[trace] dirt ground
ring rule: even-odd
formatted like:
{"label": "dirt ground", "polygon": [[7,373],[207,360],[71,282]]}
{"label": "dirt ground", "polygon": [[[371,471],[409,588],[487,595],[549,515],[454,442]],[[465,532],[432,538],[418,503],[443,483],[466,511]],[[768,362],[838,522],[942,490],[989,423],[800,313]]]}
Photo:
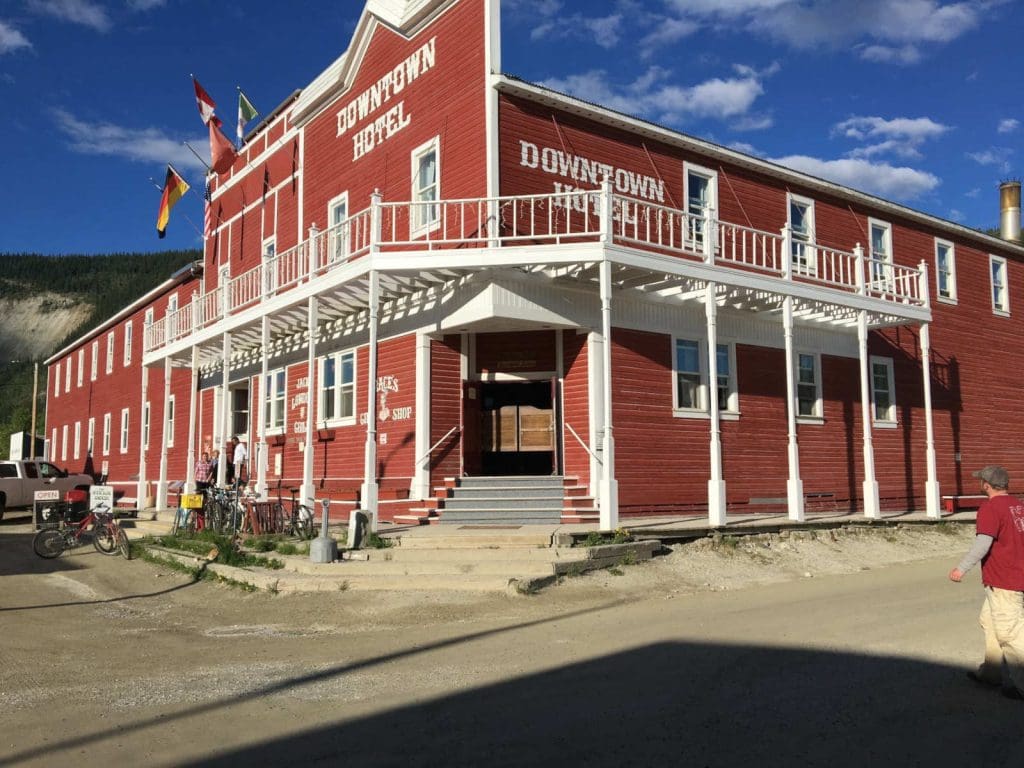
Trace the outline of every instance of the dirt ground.
{"label": "dirt ground", "polygon": [[654,763],[712,765],[1019,765],[1024,706],[970,686],[963,674],[981,652],[976,618],[981,596],[976,573],[963,585],[949,584],[944,575],[969,546],[972,530],[957,527],[730,538],[687,545],[649,563],[573,578],[533,596],[349,592],[289,595],[241,592],[137,561],[108,558],[83,549],[54,561],[41,561],[29,551],[27,526],[17,520],[0,523],[0,765],[421,765],[650,765]]}

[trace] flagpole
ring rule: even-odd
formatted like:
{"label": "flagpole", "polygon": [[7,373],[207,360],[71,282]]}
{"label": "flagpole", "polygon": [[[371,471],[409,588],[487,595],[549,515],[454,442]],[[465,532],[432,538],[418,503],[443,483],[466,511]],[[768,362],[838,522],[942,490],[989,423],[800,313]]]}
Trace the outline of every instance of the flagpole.
{"label": "flagpole", "polygon": [[[201,238],[205,238],[203,234],[190,218],[182,211],[182,217],[185,218]],[[153,185],[157,189],[162,193],[164,188],[160,185],[150,176],[149,180]],[[192,189],[191,184],[188,189]]]}
{"label": "flagpole", "polygon": [[201,157],[187,141],[182,142],[192,153],[204,166],[208,173],[211,169],[211,166]]}

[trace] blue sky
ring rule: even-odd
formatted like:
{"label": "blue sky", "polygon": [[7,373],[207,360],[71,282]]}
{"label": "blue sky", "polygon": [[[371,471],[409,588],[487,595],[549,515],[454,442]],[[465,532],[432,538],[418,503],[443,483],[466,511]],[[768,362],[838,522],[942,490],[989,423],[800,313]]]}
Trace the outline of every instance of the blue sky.
{"label": "blue sky", "polygon": [[[998,225],[998,180],[1020,176],[1024,152],[1024,88],[1021,77],[1024,30],[1015,0],[503,0],[504,71],[655,122],[863,190],[969,226],[984,228]],[[262,114],[308,83],[346,48],[363,3],[359,2],[246,0],[0,0],[0,136],[4,182],[0,187],[0,252],[95,253],[198,247],[203,216],[201,196],[191,193],[175,208],[165,240],[156,239],[155,222],[160,194],[149,179],[162,183],[166,162],[173,162],[200,193],[203,170],[182,142],[208,154],[208,143],[195,106],[189,75],[193,72],[218,103],[218,112],[233,135],[239,84]]]}

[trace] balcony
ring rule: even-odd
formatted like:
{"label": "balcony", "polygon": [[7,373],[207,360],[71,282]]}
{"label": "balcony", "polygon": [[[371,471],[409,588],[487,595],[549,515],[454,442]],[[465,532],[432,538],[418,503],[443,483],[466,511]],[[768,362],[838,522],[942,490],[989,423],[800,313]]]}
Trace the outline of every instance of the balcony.
{"label": "balcony", "polygon": [[594,280],[593,265],[606,257],[614,263],[614,286],[670,297],[696,297],[709,281],[721,286],[738,307],[759,311],[776,311],[781,296],[798,296],[806,318],[823,318],[836,325],[853,326],[858,311],[870,311],[874,326],[930,320],[926,270],[869,258],[858,244],[850,250],[795,239],[787,228],[771,233],[717,219],[710,208],[698,214],[614,194],[609,189],[540,195],[419,202],[384,202],[375,195],[369,207],[325,231],[310,230],[308,239],[237,276],[220,275],[220,284],[145,329],[144,352],[151,357],[208,329],[230,330],[264,306],[270,309],[299,303],[306,295],[341,293],[334,306],[356,311],[366,305],[351,282],[370,268],[404,274],[391,280],[385,292],[394,297],[489,267],[515,267],[561,279]]}

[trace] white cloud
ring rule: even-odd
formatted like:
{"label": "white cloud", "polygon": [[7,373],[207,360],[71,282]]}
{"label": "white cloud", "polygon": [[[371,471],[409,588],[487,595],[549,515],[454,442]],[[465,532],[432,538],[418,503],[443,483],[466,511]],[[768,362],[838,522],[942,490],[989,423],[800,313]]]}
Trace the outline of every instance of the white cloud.
{"label": "white cloud", "polygon": [[107,32],[111,27],[111,23],[105,8],[89,0],[28,0],[28,8],[34,12],[56,18],[60,20],[89,27],[101,32]]}
{"label": "white cloud", "polygon": [[1019,128],[1020,124],[1019,120],[1010,118],[1000,120],[996,131],[1000,134],[1006,134],[1014,132]]}
{"label": "white cloud", "polygon": [[19,31],[3,21],[0,21],[0,55],[13,52],[22,48],[31,48],[32,46],[28,39]]}
{"label": "white cloud", "polygon": [[939,186],[941,180],[933,174],[906,167],[895,167],[886,163],[873,163],[864,159],[852,158],[825,160],[803,155],[792,155],[773,159],[772,162],[821,178],[888,199],[905,201],[915,199]]}
{"label": "white cloud", "polygon": [[901,117],[890,119],[874,116],[855,116],[834,125],[831,134],[858,141],[871,142],[864,146],[855,148],[848,153],[851,158],[866,159],[886,155],[892,155],[908,159],[921,158],[920,145],[930,139],[938,138],[950,130],[949,126],[944,125],[927,118],[911,118]]}
{"label": "white cloud", "polygon": [[965,214],[958,209],[952,208],[954,209],[950,209],[947,215],[948,219],[955,222],[963,222],[966,218]]}
{"label": "white cloud", "polygon": [[[173,138],[155,128],[134,129],[115,125],[111,123],[90,123],[80,120],[66,110],[58,109],[53,111],[58,127],[69,138],[69,148],[81,154],[116,157],[132,161],[162,164],[169,162],[179,168],[197,171],[205,170],[198,160],[179,139]],[[206,144],[206,138],[192,139],[192,144],[202,149]]]}
{"label": "white cloud", "polygon": [[155,8],[164,6],[166,4],[166,0],[126,0],[126,4],[132,11],[143,12],[151,10]]}
{"label": "white cloud", "polygon": [[918,63],[921,59],[921,53],[915,45],[910,44],[900,47],[892,47],[880,45],[869,45],[859,48],[861,59],[877,63],[892,63],[910,65]]}
{"label": "white cloud", "polygon": [[1007,174],[1011,169],[1011,165],[1009,159],[1013,153],[1013,149],[1002,147],[991,147],[987,149],[974,152],[967,152],[965,156],[983,166],[994,166],[999,167],[1000,171]]}
{"label": "white cloud", "polygon": [[973,199],[977,198],[980,195],[981,189],[976,187],[964,193],[964,196]]}
{"label": "white cloud", "polygon": [[609,49],[617,46],[622,25],[622,15],[614,14],[603,17],[587,17],[580,14],[574,14],[570,16],[551,16],[531,30],[531,40],[552,39],[574,39],[592,41],[604,48]]}
{"label": "white cloud", "polygon": [[737,142],[731,142],[725,146],[729,148],[745,154],[758,157],[763,156],[763,153],[754,146],[745,142],[735,141]]}
{"label": "white cloud", "polygon": [[700,28],[699,24],[693,21],[666,17],[658,19],[655,23],[655,29],[642,38],[639,44],[642,58],[650,58],[658,48],[668,45],[672,45],[693,34]]}

